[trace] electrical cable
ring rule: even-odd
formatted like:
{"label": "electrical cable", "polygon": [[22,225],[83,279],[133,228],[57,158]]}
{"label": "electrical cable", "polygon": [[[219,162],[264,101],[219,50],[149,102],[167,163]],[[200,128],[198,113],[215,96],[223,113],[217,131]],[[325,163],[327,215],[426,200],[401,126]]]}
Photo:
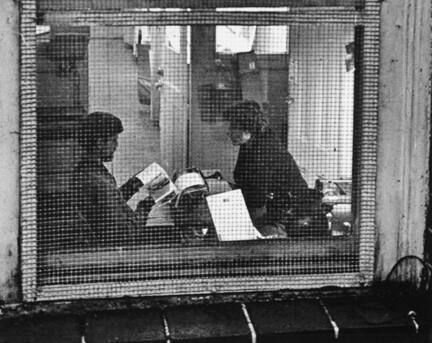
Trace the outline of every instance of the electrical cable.
{"label": "electrical cable", "polygon": [[399,259],[393,266],[387,276],[385,280],[387,282],[389,282],[392,275],[402,262],[409,259],[413,259],[419,261],[428,272],[428,276],[426,282],[426,287],[425,285],[426,291],[430,285],[432,277],[432,265],[421,258],[415,255],[406,255]]}

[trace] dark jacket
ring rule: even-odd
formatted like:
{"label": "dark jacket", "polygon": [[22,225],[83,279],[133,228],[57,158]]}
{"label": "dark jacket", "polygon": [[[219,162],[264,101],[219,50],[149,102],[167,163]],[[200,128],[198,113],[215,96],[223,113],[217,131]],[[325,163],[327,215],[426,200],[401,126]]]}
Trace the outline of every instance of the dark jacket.
{"label": "dark jacket", "polygon": [[114,177],[101,162],[93,161],[84,159],[74,170],[73,186],[76,212],[83,217],[90,227],[91,233],[88,233],[88,238],[98,245],[105,245],[116,244],[133,240],[144,230],[146,216],[148,211],[134,211],[128,206],[127,202],[140,187],[131,179],[126,184],[119,188]]}
{"label": "dark jacket", "polygon": [[240,150],[234,172],[234,179],[237,185],[241,188],[247,205],[249,210],[267,205],[269,212],[288,210],[294,201],[300,199],[309,192],[307,184],[303,178],[295,161],[291,155],[274,135],[268,127],[254,135],[250,141],[240,146]]}

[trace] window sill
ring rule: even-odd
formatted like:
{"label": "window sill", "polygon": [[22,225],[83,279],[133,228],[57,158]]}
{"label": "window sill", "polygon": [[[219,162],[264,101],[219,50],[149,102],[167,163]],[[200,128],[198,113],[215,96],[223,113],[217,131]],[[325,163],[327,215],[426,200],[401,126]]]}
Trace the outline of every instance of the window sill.
{"label": "window sill", "polygon": [[116,248],[107,248],[90,251],[68,251],[64,250],[52,251],[41,254],[39,261],[40,276],[39,285],[47,285],[77,283],[167,279],[178,278],[192,278],[250,276],[267,276],[353,272],[358,270],[358,262],[357,245],[354,238],[329,238],[325,240],[306,239],[248,241],[244,242],[221,242],[210,245],[179,244],[174,246],[158,245],[144,245],[132,247]]}

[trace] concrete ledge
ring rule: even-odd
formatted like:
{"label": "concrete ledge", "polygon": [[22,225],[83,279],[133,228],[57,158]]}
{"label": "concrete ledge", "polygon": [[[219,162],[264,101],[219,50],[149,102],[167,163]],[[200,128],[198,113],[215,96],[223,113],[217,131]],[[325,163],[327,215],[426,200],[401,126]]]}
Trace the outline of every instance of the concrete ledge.
{"label": "concrete ledge", "polygon": [[[418,311],[416,306],[408,306],[400,301],[395,301],[391,302],[367,298],[351,299],[353,298],[342,298],[338,299],[331,299],[324,302],[334,320],[338,325],[340,329],[340,342],[347,342],[351,343],[364,342],[423,342],[426,327],[426,323],[422,319],[422,314]],[[420,329],[417,335],[413,326],[409,319],[408,314],[412,310],[417,311],[416,321],[420,324]]]}
{"label": "concrete ledge", "polygon": [[134,310],[129,311],[107,312],[90,314],[86,319],[85,337],[86,343],[105,343],[109,342],[126,343],[147,343],[166,342],[161,312],[154,310],[142,311]]}
{"label": "concrete ledge", "polygon": [[198,306],[189,306],[168,308],[165,312],[172,342],[251,342],[251,335],[244,315],[240,304],[222,304],[218,305]]}
{"label": "concrete ledge", "polygon": [[[279,301],[232,303],[172,306],[164,308],[123,310],[108,310],[101,312],[90,311],[67,315],[34,315],[0,320],[0,343],[82,343],[81,339],[82,335],[87,343],[114,343],[185,342],[256,342],[260,343],[301,342],[390,343],[426,343],[431,323],[427,323],[431,298],[424,297],[413,299],[406,297],[383,298],[379,297],[334,297],[332,298],[300,299]],[[408,315],[408,311],[415,311],[417,315],[416,320],[419,325],[418,335]],[[250,319],[249,323],[245,312]]]}
{"label": "concrete ledge", "polygon": [[11,319],[0,321],[0,343],[81,343],[81,331],[79,318],[74,316],[41,316],[37,317],[29,317],[16,320]]}
{"label": "concrete ledge", "polygon": [[252,303],[246,304],[248,310],[258,338],[258,342],[267,342],[271,343],[292,341],[297,342],[329,342],[333,341],[333,332],[330,323],[318,301],[314,300],[304,300],[300,301],[281,302],[263,303]]}

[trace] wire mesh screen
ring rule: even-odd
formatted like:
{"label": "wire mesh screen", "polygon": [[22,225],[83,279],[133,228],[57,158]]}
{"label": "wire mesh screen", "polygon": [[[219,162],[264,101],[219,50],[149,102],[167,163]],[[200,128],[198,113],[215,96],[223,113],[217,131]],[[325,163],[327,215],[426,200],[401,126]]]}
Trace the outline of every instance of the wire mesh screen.
{"label": "wire mesh screen", "polygon": [[83,0],[37,0],[37,7],[39,12],[50,11],[93,10],[114,10],[136,8],[155,8],[159,9],[174,8],[192,8],[196,9],[231,8],[248,8],[259,7],[263,8],[286,7],[324,7],[326,6],[335,8],[339,7],[344,8],[362,8],[366,0],[326,0],[322,1],[312,0],[222,0],[209,0],[205,1],[195,0],[160,0],[156,1],[146,0],[107,0],[103,1]]}
{"label": "wire mesh screen", "polygon": [[[356,213],[361,189],[353,185],[354,145],[355,116],[362,111],[362,103],[355,100],[355,89],[362,86],[358,76],[361,41],[356,41],[355,27],[352,21],[283,23],[267,14],[266,24],[229,25],[224,23],[175,25],[175,16],[165,25],[68,25],[67,20],[59,25],[37,25],[36,30],[36,179],[37,207],[36,244],[32,248],[36,257],[36,284],[38,289],[65,290],[51,297],[72,297],[66,289],[74,289],[75,297],[189,293],[215,291],[211,280],[232,285],[231,290],[251,290],[242,280],[303,280],[327,275],[346,276],[360,271],[362,233]],[[137,291],[126,291],[141,282],[156,288]]]}

